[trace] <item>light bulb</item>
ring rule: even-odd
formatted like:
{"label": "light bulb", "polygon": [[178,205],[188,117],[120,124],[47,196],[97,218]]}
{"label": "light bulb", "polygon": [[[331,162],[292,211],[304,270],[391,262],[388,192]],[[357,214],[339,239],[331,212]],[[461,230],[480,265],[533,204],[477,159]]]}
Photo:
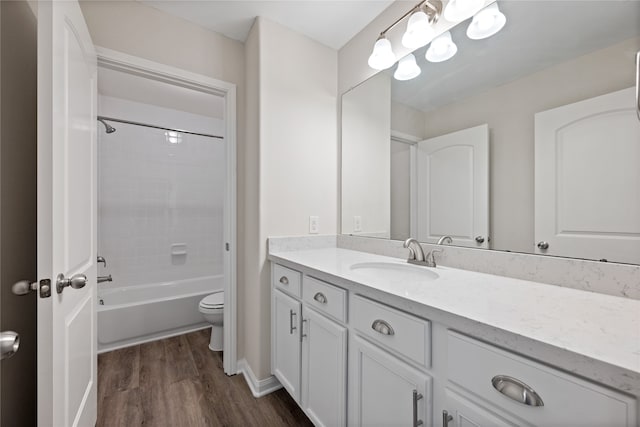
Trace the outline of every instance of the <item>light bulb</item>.
{"label": "light bulb", "polygon": [[483,4],[485,0],[449,0],[449,1],[444,10],[444,17],[447,21],[452,22],[458,22],[468,18],[480,8]]}
{"label": "light bulb", "polygon": [[394,78],[401,81],[408,80],[412,79],[420,75],[421,71],[419,67],[416,62],[415,56],[411,53],[399,60],[398,66],[394,74]]}
{"label": "light bulb", "polygon": [[497,2],[488,6],[480,11],[474,16],[472,21],[467,30],[467,36],[474,40],[487,38],[495,34],[501,30],[506,23],[506,18],[504,14],[500,12]]}
{"label": "light bulb", "polygon": [[452,40],[450,32],[448,31],[435,38],[432,42],[424,57],[431,62],[442,62],[447,60],[454,56],[457,52],[457,47]]}
{"label": "light bulb", "polygon": [[430,24],[427,14],[419,10],[411,15],[408,21],[407,28],[402,38],[402,45],[410,49],[415,49],[426,45],[433,36],[434,32]]}
{"label": "light bulb", "polygon": [[368,65],[372,68],[378,70],[383,70],[391,67],[396,61],[396,57],[392,50],[391,43],[384,37],[378,39],[374,45],[373,51],[368,60]]}

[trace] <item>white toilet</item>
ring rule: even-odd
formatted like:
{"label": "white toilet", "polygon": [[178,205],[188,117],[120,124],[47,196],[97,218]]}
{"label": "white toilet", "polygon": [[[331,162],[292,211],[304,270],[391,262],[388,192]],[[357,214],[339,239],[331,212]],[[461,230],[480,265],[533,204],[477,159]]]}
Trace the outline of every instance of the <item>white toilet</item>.
{"label": "white toilet", "polygon": [[212,324],[211,337],[209,347],[212,351],[223,351],[223,320],[224,298],[224,291],[218,291],[203,298],[199,304],[199,310],[203,315],[206,321]]}

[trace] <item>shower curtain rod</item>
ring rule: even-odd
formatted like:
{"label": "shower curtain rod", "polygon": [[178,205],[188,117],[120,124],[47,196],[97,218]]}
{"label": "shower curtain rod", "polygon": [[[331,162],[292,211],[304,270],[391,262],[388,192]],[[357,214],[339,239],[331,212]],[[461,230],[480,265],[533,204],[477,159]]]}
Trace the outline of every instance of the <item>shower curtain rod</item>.
{"label": "shower curtain rod", "polygon": [[188,131],[179,129],[170,128],[131,121],[120,119],[113,118],[102,116],[97,116],[97,120],[102,120],[115,122],[145,127],[163,130],[176,132],[184,134],[188,134],[192,135],[208,137],[219,139],[224,139],[223,136],[214,135],[202,133]]}

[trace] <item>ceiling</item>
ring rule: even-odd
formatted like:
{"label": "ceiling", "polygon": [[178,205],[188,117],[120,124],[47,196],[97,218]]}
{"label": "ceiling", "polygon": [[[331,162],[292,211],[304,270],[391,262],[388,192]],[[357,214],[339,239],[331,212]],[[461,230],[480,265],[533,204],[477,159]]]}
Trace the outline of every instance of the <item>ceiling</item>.
{"label": "ceiling", "polygon": [[[422,73],[417,78],[407,81],[398,81],[392,78],[392,97],[395,101],[423,111],[428,111],[475,95],[571,59],[640,35],[640,1],[602,1],[558,0],[550,1],[528,0],[509,1],[499,0],[499,7],[508,20],[503,30],[491,37],[483,40],[471,40],[465,34],[470,20],[461,23],[451,30],[452,38],[458,47],[458,53],[450,60],[440,63],[428,63],[424,57],[428,45],[414,52]],[[635,50],[629,52],[630,69],[632,69]],[[394,66],[386,73],[394,74]]]}
{"label": "ceiling", "polygon": [[329,0],[249,1],[242,0],[228,1],[199,1],[183,0],[177,1],[155,0],[141,0],[142,3],[192,22],[233,39],[245,42],[255,17],[260,16],[280,24],[334,49],[339,49],[393,2],[393,0],[345,0],[339,1]]}

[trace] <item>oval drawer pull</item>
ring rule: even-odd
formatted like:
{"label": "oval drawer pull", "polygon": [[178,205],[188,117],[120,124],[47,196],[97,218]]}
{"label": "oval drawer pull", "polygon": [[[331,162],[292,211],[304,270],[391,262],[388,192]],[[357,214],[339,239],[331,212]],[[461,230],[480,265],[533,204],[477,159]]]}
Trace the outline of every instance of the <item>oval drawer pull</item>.
{"label": "oval drawer pull", "polygon": [[322,304],[326,304],[327,303],[327,299],[325,295],[323,293],[319,292],[317,292],[314,296],[314,300]]}
{"label": "oval drawer pull", "polygon": [[379,319],[376,319],[372,324],[372,329],[384,335],[394,335],[395,333],[393,329],[390,324],[383,320]]}
{"label": "oval drawer pull", "polygon": [[526,384],[512,377],[504,375],[496,375],[491,381],[494,388],[499,392],[507,397],[520,403],[529,406],[539,407],[544,405],[543,401],[536,391]]}
{"label": "oval drawer pull", "polygon": [[287,277],[286,276],[282,276],[279,280],[280,283],[284,285],[288,285],[289,283],[289,281]]}

